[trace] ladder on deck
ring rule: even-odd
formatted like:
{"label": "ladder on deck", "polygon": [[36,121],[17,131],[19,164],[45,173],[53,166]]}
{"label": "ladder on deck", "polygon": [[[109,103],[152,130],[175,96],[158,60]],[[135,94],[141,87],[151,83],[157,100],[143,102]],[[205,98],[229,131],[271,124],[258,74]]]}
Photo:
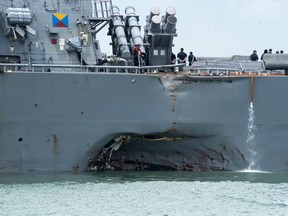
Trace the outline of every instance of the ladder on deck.
{"label": "ladder on deck", "polygon": [[[112,13],[112,9],[113,5],[112,4],[112,0],[94,0],[95,4],[95,17],[99,18],[108,19],[111,17]],[[92,0],[91,2],[93,2]]]}

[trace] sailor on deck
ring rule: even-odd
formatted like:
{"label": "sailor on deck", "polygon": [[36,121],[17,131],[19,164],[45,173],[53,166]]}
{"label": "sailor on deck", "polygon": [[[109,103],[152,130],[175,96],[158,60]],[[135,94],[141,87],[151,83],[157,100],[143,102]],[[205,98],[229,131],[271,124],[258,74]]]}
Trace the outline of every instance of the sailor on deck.
{"label": "sailor on deck", "polygon": [[196,56],[192,54],[194,53],[192,52],[190,52],[188,58],[189,66],[191,66],[193,62],[196,62],[197,60]]}
{"label": "sailor on deck", "polygon": [[186,65],[187,54],[185,53],[183,48],[181,48],[179,54],[178,52],[177,57],[178,63],[185,63]]}
{"label": "sailor on deck", "polygon": [[[176,64],[176,56],[172,51],[171,56],[170,64],[171,63],[172,64]],[[174,67],[173,67],[171,69],[174,73]]]}
{"label": "sailor on deck", "polygon": [[261,56],[261,60],[263,60],[263,56],[268,53],[268,49],[265,49],[262,55]]}
{"label": "sailor on deck", "polygon": [[258,59],[257,51],[255,49],[252,54],[250,56],[251,61],[258,61],[259,57]]}
{"label": "sailor on deck", "polygon": [[140,66],[141,64],[141,58],[144,57],[144,53],[142,53],[141,48],[141,44],[138,43],[137,45],[136,43],[132,51],[133,55],[134,63],[135,66]]}

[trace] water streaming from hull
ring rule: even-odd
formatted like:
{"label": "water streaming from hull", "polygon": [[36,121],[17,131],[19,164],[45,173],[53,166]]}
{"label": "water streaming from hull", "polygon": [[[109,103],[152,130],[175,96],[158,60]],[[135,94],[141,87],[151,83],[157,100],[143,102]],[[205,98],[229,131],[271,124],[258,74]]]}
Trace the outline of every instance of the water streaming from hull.
{"label": "water streaming from hull", "polygon": [[246,143],[249,149],[250,155],[250,161],[249,165],[247,169],[250,170],[259,170],[259,168],[257,165],[257,153],[256,148],[255,133],[256,129],[255,120],[255,114],[253,104],[253,102],[251,102],[249,108],[249,112],[248,123],[247,127],[248,133],[246,141]]}

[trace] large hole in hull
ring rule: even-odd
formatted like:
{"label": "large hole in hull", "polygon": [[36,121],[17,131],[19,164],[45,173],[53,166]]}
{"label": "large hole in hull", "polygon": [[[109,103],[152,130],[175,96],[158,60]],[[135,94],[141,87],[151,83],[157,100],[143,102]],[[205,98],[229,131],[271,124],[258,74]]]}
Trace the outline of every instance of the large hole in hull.
{"label": "large hole in hull", "polygon": [[89,160],[87,170],[92,171],[119,170],[173,170],[177,171],[181,170],[190,171],[211,171],[234,170],[246,169],[249,163],[239,149],[224,142],[222,142],[220,137],[187,137],[183,136],[175,137],[169,137],[153,135],[138,136],[136,135],[126,135],[125,134],[116,137],[109,142],[101,149],[97,155]]}

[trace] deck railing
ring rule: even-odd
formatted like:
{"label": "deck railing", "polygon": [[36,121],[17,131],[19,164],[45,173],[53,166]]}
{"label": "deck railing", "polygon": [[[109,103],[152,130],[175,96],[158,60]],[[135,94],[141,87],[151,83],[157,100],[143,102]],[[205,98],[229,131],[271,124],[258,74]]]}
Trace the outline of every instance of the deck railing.
{"label": "deck railing", "polygon": [[203,62],[199,62],[190,66],[186,66],[183,64],[163,65],[151,66],[110,66],[88,65],[84,65],[44,64],[31,64],[33,65],[24,64],[0,63],[0,72],[39,72],[62,73],[116,73],[148,73],[171,72],[175,72],[182,71],[188,72],[195,75],[223,75],[228,76],[232,74],[241,76],[243,73],[247,74],[268,75],[272,74],[274,75],[279,74],[281,75],[286,73],[282,70],[265,70],[260,67],[249,67],[249,65],[239,62],[233,66],[233,64],[228,64],[224,65],[218,64],[203,64]]}
{"label": "deck railing", "polygon": [[110,73],[143,73],[152,72],[152,73],[177,71],[179,67],[183,66],[183,64],[166,65],[148,66],[143,66],[139,67],[135,66],[112,66],[84,65],[71,65],[67,64],[67,65],[62,64],[57,65],[51,64],[32,64],[32,66],[28,64],[18,64],[4,63],[0,63],[0,72],[42,72],[63,73],[79,72]]}

